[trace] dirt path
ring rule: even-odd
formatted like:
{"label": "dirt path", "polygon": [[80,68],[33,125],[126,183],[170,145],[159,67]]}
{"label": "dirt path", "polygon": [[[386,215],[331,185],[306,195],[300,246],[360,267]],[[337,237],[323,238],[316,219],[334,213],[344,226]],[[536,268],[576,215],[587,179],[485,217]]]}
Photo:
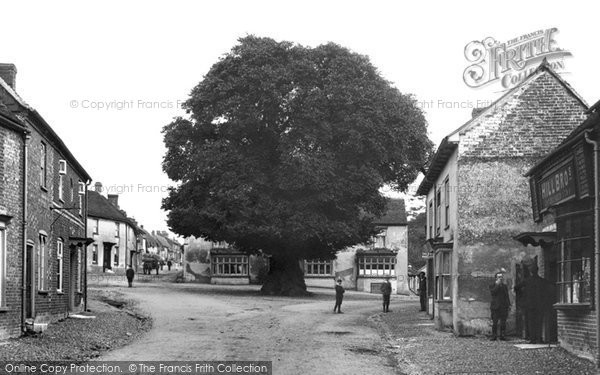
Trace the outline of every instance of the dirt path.
{"label": "dirt path", "polygon": [[[139,301],[141,309],[154,318],[154,328],[138,341],[98,358],[104,360],[273,360],[273,374],[397,374],[393,359],[378,329],[379,297],[370,294],[348,292],[343,305],[344,314],[336,314],[332,312],[334,298],[330,290],[319,290],[314,297],[301,299],[278,297],[265,297],[258,295],[258,288],[253,286],[239,287],[181,284],[169,284],[139,285],[134,288],[117,288],[128,297]],[[392,305],[401,302],[392,300]]]}

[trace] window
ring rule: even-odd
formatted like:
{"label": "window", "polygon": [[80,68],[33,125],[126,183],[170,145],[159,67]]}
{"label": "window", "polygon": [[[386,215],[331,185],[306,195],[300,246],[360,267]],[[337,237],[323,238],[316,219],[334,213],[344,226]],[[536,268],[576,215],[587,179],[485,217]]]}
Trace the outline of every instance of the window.
{"label": "window", "polygon": [[73,180],[71,177],[70,182],[70,192],[71,194],[70,199],[71,203],[73,203],[75,194],[74,191],[74,187]]}
{"label": "window", "polygon": [[119,224],[117,221],[115,224],[115,236],[116,238],[120,237],[119,230]]}
{"label": "window", "polygon": [[78,245],[77,250],[77,283],[78,291],[80,294],[83,290],[84,282],[84,274],[83,276],[84,269],[82,266],[83,258],[83,254],[82,247]]}
{"label": "window", "polygon": [[92,251],[92,264],[98,264],[98,246],[97,244],[93,244]]}
{"label": "window", "polygon": [[445,209],[444,213],[445,221],[444,221],[446,228],[450,226],[449,217],[449,213],[450,193],[449,181],[448,177],[447,177],[444,183],[444,199]]}
{"label": "window", "polygon": [[428,238],[433,238],[433,202],[431,199],[429,203],[428,219],[429,231],[428,230],[429,235]]}
{"label": "window", "polygon": [[557,244],[559,256],[558,264],[557,291],[558,289],[558,302],[564,304],[579,304],[583,303],[592,304],[594,274],[593,276],[593,240],[591,234],[593,234],[593,218],[589,215],[579,215],[564,219],[559,222],[557,226],[559,233],[559,240]]}
{"label": "window", "polygon": [[380,256],[362,256],[358,258],[359,276],[395,276],[396,255],[383,256],[379,255]]}
{"label": "window", "polygon": [[62,239],[57,240],[57,271],[56,269],[57,275],[57,284],[56,288],[57,292],[62,292],[63,288],[63,256],[64,244]]}
{"label": "window", "polygon": [[43,142],[41,142],[40,164],[40,186],[46,188],[47,186],[47,145]]}
{"label": "window", "polygon": [[7,249],[6,240],[6,228],[4,223],[0,222],[0,307],[6,306],[6,286],[7,258],[6,247]]}
{"label": "window", "polygon": [[116,246],[115,247],[114,261],[113,262],[115,266],[118,266],[119,264],[119,248],[120,247]]}
{"label": "window", "polygon": [[436,193],[436,236],[440,236],[441,218],[441,191],[439,188]]}
{"label": "window", "polygon": [[98,219],[94,219],[93,218],[92,223],[93,234],[99,234],[99,221]]}
{"label": "window", "polygon": [[64,196],[63,192],[64,186],[64,176],[63,174],[59,174],[58,187],[58,197],[61,202],[64,201]]}
{"label": "window", "polygon": [[372,240],[373,241],[372,248],[386,248],[386,238],[387,230],[385,229],[375,236]]}
{"label": "window", "polygon": [[330,261],[312,260],[306,260],[305,263],[305,276],[331,276],[333,267],[332,266],[333,261],[329,260]]}
{"label": "window", "polygon": [[436,254],[435,262],[436,274],[436,298],[439,300],[451,300],[451,252],[447,251],[441,251]]}
{"label": "window", "polygon": [[42,291],[46,291],[48,286],[47,261],[47,235],[39,233],[38,256],[38,290]]}
{"label": "window", "polygon": [[78,194],[78,201],[79,199],[78,207],[79,207],[78,211],[79,215],[83,215],[83,194]]}
{"label": "window", "polygon": [[212,260],[212,267],[213,275],[220,275],[227,276],[231,275],[240,276],[248,276],[248,257],[243,255],[238,255],[234,256],[228,255],[220,255],[218,256],[214,256]]}

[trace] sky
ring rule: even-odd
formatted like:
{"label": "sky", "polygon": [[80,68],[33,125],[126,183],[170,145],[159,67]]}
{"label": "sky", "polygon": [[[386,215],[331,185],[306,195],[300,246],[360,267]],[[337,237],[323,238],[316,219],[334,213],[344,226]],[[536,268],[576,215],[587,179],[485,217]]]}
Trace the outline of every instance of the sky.
{"label": "sky", "polygon": [[600,56],[595,33],[588,30],[597,22],[599,3],[538,1],[509,1],[484,3],[480,1],[423,1],[415,2],[385,1],[211,1],[107,1],[98,2],[64,1],[35,1],[4,2],[1,8],[3,36],[0,40],[0,62],[17,65],[16,92],[40,113],[59,135],[96,183],[100,180],[108,193],[120,193],[119,204],[149,230],[167,230],[166,215],[159,206],[173,182],[162,172],[161,162],[165,152],[161,131],[174,117],[184,114],[179,106],[218,59],[230,50],[240,37],[251,34],[313,46],[334,42],[369,57],[380,73],[403,93],[412,94],[426,114],[430,138],[436,143],[470,118],[472,108],[488,104],[502,95],[504,88],[498,82],[478,88],[467,87],[462,74],[471,63],[465,57],[465,45],[491,37],[503,43],[537,31],[555,28],[554,39],[556,46],[570,52],[572,56],[564,58],[560,74],[590,105],[600,99],[600,87],[595,66]]}

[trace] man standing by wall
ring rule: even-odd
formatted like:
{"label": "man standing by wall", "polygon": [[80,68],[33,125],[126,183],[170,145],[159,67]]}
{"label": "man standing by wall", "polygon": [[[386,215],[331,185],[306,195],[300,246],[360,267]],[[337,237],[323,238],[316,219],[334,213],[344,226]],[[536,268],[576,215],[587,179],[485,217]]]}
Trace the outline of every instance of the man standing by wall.
{"label": "man standing by wall", "polygon": [[498,324],[500,329],[499,336],[499,340],[505,340],[506,330],[506,321],[510,307],[510,301],[508,293],[508,289],[504,281],[503,273],[500,272],[495,275],[495,282],[490,288],[492,299],[490,307],[492,322],[492,335],[491,340],[496,340],[497,336]]}

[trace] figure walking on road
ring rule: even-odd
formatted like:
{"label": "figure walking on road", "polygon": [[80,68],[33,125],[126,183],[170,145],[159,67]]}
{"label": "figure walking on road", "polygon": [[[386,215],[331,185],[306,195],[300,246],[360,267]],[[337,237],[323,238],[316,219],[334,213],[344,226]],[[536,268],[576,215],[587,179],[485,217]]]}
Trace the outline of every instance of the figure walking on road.
{"label": "figure walking on road", "polygon": [[[492,335],[491,340],[495,340],[499,336],[499,340],[505,340],[506,330],[506,320],[508,316],[508,312],[510,309],[510,301],[507,287],[504,283],[503,273],[500,272],[495,275],[495,283],[489,287],[491,293],[492,299],[490,307],[492,322]],[[499,334],[497,333],[498,327],[499,322]]]}
{"label": "figure walking on road", "polygon": [[336,302],[334,308],[334,313],[336,312],[336,308],[338,313],[342,313],[341,308],[343,297],[345,290],[342,285],[342,280],[338,279],[335,287],[336,295]]}
{"label": "figure walking on road", "polygon": [[427,303],[427,280],[425,272],[420,272],[419,277],[419,285],[420,307],[420,311],[426,311]]}
{"label": "figure walking on road", "polygon": [[135,273],[135,272],[130,264],[127,268],[126,273],[126,277],[128,281],[128,287],[132,287],[132,285]]}
{"label": "figure walking on road", "polygon": [[390,296],[391,296],[392,288],[391,284],[389,280],[389,277],[385,277],[385,282],[381,285],[380,290],[382,292],[383,298],[383,312],[385,313],[389,312]]}

